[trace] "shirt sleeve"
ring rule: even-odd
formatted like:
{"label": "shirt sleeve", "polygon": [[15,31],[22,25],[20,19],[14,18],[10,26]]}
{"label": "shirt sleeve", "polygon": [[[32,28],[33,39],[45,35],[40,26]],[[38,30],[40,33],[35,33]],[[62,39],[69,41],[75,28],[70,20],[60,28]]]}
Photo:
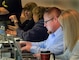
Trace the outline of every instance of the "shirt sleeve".
{"label": "shirt sleeve", "polygon": [[45,44],[44,44],[46,41],[47,40],[40,42],[32,42],[32,46],[30,50],[32,53],[38,53],[45,48]]}
{"label": "shirt sleeve", "polygon": [[[50,52],[55,54],[56,55],[62,54],[64,50],[63,39],[63,35],[62,30],[59,30],[55,33],[53,33],[49,35],[48,39],[42,42],[40,42],[36,45],[35,46],[36,42],[34,45],[34,42],[31,48],[31,52],[36,53],[40,52],[42,50],[46,50],[50,51]],[[60,32],[60,33],[59,34],[59,32]]]}
{"label": "shirt sleeve", "polygon": [[56,55],[58,55],[62,54],[64,50],[63,41],[62,37],[60,37],[59,40],[58,40],[51,45],[49,46],[51,47],[47,47],[47,49]]}
{"label": "shirt sleeve", "polygon": [[[44,44],[50,40],[46,40],[42,42],[36,43],[31,43],[33,44],[31,48],[31,52],[34,53],[38,53],[43,50],[47,50],[52,51],[50,52],[56,54],[54,55],[62,54],[64,49],[63,44],[62,38],[61,40],[60,40],[56,42],[51,44],[50,42],[52,41],[48,42],[50,43],[49,46],[48,46]],[[59,39],[60,39],[60,38],[59,37]]]}
{"label": "shirt sleeve", "polygon": [[42,42],[37,43],[33,43],[32,47],[31,48],[31,52],[34,53],[38,53],[42,50],[46,50],[51,51],[49,52],[56,54],[54,55],[59,55],[63,53],[64,49],[63,40],[63,36],[62,29],[58,29],[55,33],[50,34],[48,38],[46,38],[48,39]]}

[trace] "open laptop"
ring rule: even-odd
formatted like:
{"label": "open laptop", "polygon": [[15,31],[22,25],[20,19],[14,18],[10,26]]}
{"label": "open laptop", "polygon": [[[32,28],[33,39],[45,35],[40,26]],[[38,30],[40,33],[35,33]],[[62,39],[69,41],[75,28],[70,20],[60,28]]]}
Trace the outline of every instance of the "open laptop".
{"label": "open laptop", "polygon": [[[11,47],[13,51],[15,56],[14,56],[16,60],[23,60],[23,58],[36,58],[34,57],[33,57],[32,53],[26,52],[22,53],[21,49],[20,51],[20,46],[18,42],[17,43],[17,39],[16,41],[13,36],[9,36],[7,37],[8,39],[7,38],[9,45],[10,43],[10,47]],[[10,42],[10,41],[13,41],[14,48],[12,45]],[[19,55],[17,55],[17,54],[18,54]],[[17,57],[18,56],[18,59]]]}

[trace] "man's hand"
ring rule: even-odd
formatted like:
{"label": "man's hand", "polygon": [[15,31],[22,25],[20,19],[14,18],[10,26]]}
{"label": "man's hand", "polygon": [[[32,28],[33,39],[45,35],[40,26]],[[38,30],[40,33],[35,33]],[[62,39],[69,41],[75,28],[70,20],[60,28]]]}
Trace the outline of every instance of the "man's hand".
{"label": "man's hand", "polygon": [[8,34],[15,36],[17,35],[17,32],[12,30],[7,29],[6,32]]}
{"label": "man's hand", "polygon": [[18,21],[16,15],[12,15],[8,18],[11,19],[12,22],[17,23]]}
{"label": "man's hand", "polygon": [[19,42],[21,47],[21,51],[26,51],[30,52],[31,46],[32,48],[31,42],[25,41],[21,41]]}
{"label": "man's hand", "polygon": [[12,30],[16,30],[15,31],[19,28],[18,25],[14,26],[10,25],[8,25],[8,29]]}
{"label": "man's hand", "polygon": [[40,53],[36,53],[38,54],[34,54],[32,55],[38,59],[40,59],[41,55],[40,57]]}
{"label": "man's hand", "polygon": [[12,15],[8,18],[11,19],[12,23],[13,21],[15,26],[12,26],[8,25],[8,28],[12,30],[16,30],[18,27],[19,29],[18,22],[16,15]]}

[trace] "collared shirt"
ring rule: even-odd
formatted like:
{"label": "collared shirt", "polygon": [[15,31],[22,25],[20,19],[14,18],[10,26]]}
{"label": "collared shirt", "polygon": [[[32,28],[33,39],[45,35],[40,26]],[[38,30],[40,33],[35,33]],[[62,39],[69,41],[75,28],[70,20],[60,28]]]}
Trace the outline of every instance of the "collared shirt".
{"label": "collared shirt", "polygon": [[54,33],[50,34],[47,40],[40,42],[32,42],[31,52],[34,53],[38,53],[42,50],[48,50],[52,52],[50,53],[55,53],[53,54],[58,55],[62,53],[64,49],[63,40],[63,32],[61,27],[59,27]]}

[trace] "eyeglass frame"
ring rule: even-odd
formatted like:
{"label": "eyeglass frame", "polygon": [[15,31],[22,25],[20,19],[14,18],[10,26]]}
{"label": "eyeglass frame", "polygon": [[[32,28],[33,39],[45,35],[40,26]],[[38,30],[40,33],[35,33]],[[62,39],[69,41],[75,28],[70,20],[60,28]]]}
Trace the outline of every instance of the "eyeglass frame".
{"label": "eyeglass frame", "polygon": [[46,21],[43,22],[46,23],[54,19],[55,18],[52,18]]}

